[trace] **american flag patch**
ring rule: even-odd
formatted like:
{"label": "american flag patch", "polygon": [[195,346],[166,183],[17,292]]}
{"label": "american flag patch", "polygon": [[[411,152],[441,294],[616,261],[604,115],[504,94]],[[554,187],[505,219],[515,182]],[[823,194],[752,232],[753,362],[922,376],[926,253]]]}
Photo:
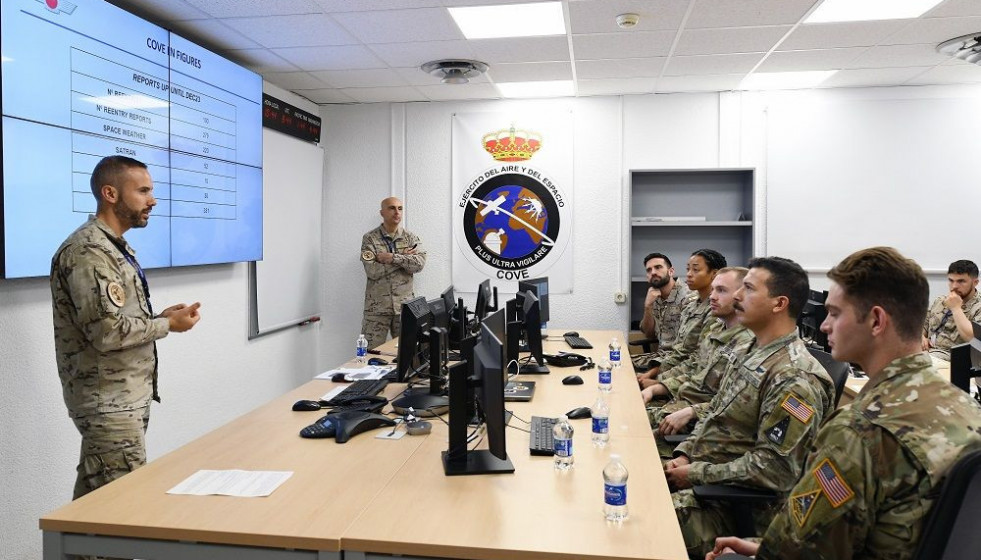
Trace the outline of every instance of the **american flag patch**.
{"label": "american flag patch", "polygon": [[814,409],[805,402],[792,394],[788,394],[780,406],[795,418],[806,425],[814,414]]}
{"label": "american flag patch", "polygon": [[817,466],[813,473],[832,506],[836,508],[848,501],[854,496],[854,493],[841,476],[830,459],[826,458]]}

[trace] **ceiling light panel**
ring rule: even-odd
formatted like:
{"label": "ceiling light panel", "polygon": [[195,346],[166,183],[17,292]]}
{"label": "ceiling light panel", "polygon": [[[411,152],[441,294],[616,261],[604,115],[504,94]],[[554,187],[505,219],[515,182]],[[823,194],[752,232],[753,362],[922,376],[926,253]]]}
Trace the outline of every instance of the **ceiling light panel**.
{"label": "ceiling light panel", "polygon": [[542,2],[538,3],[447,8],[466,39],[475,39],[561,35],[566,33],[565,24],[561,2]]}
{"label": "ceiling light panel", "polygon": [[804,23],[818,23],[905,19],[914,19],[925,13],[943,0],[824,0],[819,7],[810,14]]}

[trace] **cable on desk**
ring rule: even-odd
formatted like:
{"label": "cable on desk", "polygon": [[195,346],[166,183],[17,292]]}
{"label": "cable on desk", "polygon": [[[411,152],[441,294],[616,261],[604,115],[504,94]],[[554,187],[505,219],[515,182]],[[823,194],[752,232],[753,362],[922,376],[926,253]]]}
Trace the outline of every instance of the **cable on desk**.
{"label": "cable on desk", "polygon": [[508,425],[505,426],[508,428],[515,429],[515,430],[527,433],[531,433],[530,429],[527,429],[508,424]]}

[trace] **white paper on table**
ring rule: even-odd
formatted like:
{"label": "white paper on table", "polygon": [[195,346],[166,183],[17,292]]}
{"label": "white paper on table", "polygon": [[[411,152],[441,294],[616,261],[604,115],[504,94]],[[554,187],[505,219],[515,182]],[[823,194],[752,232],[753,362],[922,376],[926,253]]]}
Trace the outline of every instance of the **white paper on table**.
{"label": "white paper on table", "polygon": [[169,490],[167,494],[216,495],[226,495],[240,497],[259,497],[268,496],[289,478],[293,475],[293,471],[248,471],[236,470],[199,470]]}
{"label": "white paper on table", "polygon": [[346,381],[354,381],[364,379],[380,379],[395,369],[395,365],[375,366],[369,365],[358,368],[337,368],[322,373],[316,376],[315,379],[330,379],[334,374],[344,373]]}

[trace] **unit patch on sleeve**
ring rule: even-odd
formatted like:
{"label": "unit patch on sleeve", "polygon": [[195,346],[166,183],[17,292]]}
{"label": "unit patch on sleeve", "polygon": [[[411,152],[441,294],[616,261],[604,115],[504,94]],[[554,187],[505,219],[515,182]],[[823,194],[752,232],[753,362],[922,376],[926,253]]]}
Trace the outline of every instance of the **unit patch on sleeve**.
{"label": "unit patch on sleeve", "polygon": [[774,425],[765,432],[766,437],[775,444],[782,445],[786,436],[790,421],[790,417],[786,416],[781,421]]}
{"label": "unit patch on sleeve", "polygon": [[812,510],[814,504],[821,493],[821,489],[790,496],[790,504],[791,514],[800,527],[802,528]]}

